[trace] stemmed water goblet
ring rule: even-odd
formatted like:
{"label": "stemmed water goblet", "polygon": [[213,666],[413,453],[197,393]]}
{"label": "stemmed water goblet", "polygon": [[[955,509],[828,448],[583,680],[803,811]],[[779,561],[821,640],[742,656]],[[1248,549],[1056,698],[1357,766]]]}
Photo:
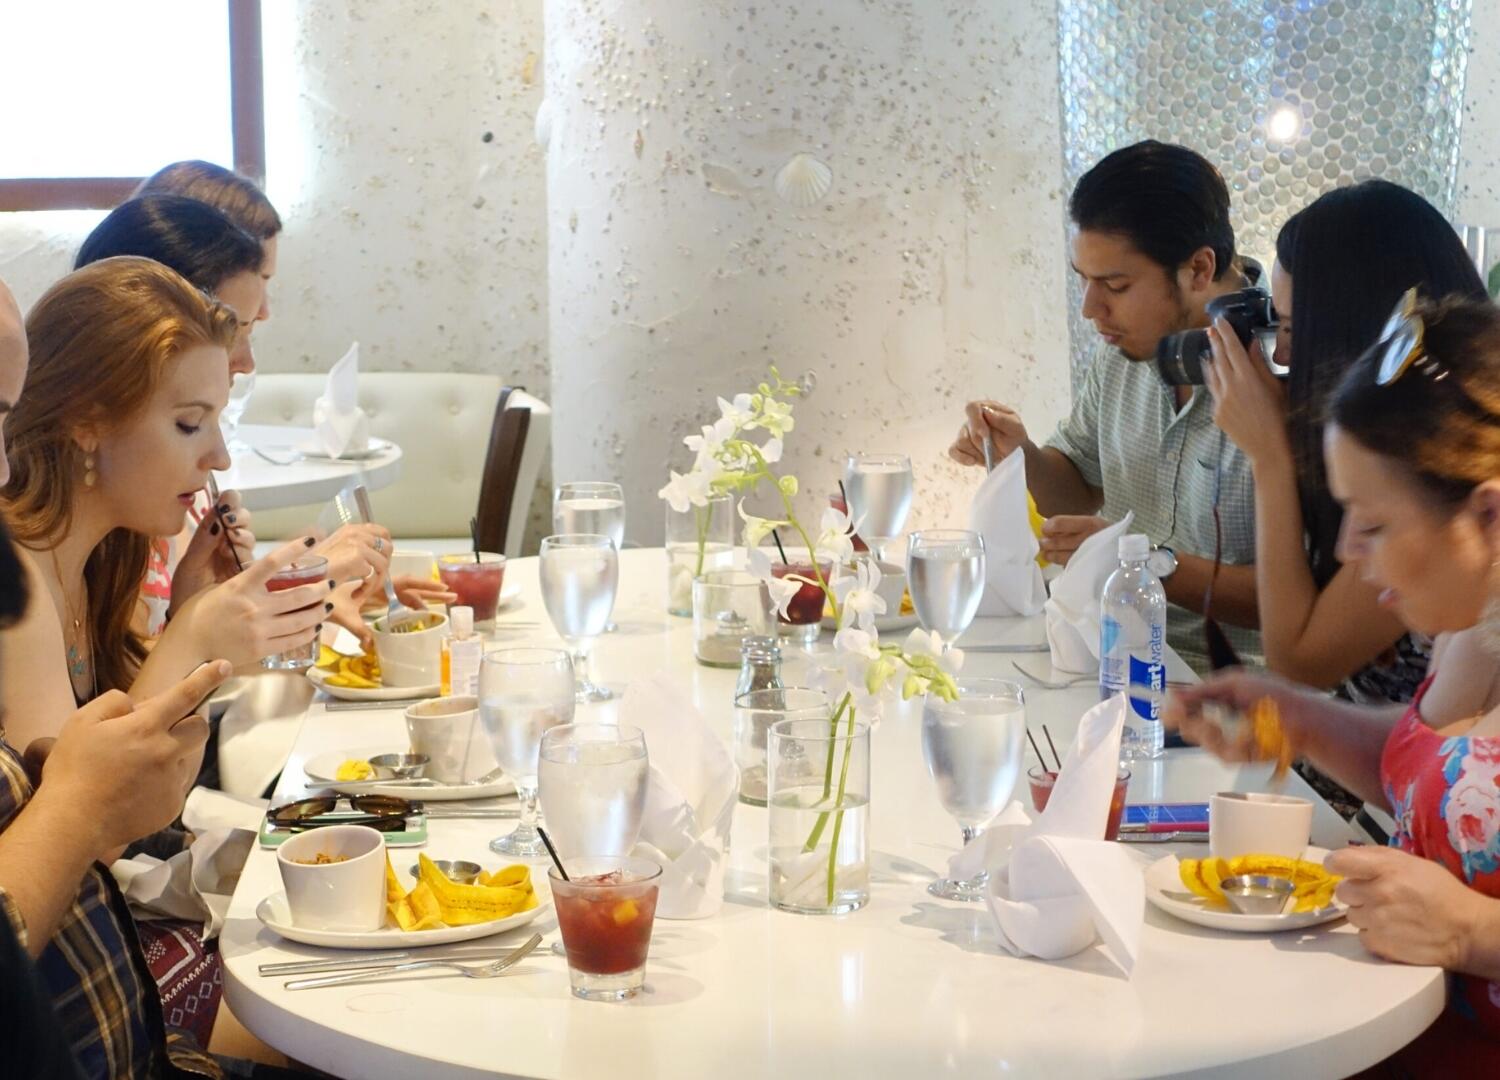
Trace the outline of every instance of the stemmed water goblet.
{"label": "stemmed water goblet", "polygon": [[983,538],[976,532],[965,530],[921,530],[910,535],[907,556],[907,582],[918,619],[924,628],[940,635],[945,651],[971,624],[983,595],[986,577],[986,559]]}
{"label": "stemmed water goblet", "polygon": [[908,514],[913,496],[913,478],[910,458],[905,454],[857,453],[847,456],[844,469],[845,496],[850,520],[858,524],[858,532],[865,540],[873,557],[878,561],[882,558],[885,545],[900,534]]}
{"label": "stemmed water goblet", "polygon": [[540,546],[539,573],[544,605],[555,629],[567,644],[576,675],[576,699],[580,704],[609,700],[613,693],[591,681],[588,663],[592,641],[604,630],[613,607],[618,583],[618,553],[611,538],[601,534],[564,534],[545,538]]}
{"label": "stemmed water goblet", "polygon": [[538,794],[538,768],[540,744],[547,730],[572,722],[575,708],[573,666],[568,653],[558,649],[507,648],[491,651],[482,658],[479,679],[479,713],[499,764],[515,785],[522,804],[521,821],[511,833],[491,841],[490,848],[497,853],[524,859],[545,855],[545,847],[536,829]]}

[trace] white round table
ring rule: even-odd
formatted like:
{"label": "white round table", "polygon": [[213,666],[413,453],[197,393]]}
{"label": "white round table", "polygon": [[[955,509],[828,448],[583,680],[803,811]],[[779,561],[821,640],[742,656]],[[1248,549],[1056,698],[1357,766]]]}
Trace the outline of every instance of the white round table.
{"label": "white round table", "polygon": [[399,477],[402,450],[392,442],[387,450],[361,461],[304,458],[296,448],[315,440],[314,430],[304,427],[245,424],[239,427],[237,436],[251,448],[233,453],[231,469],[219,475],[220,489],[239,491],[248,509],[259,511],[319,503],[332,499],[354,476],[362,476],[367,488],[373,491],[393,483]]}
{"label": "white round table", "polygon": [[[1171,1075],[1337,1077],[1375,1063],[1418,1035],[1443,1009],[1442,971],[1385,964],[1368,956],[1347,923],[1299,933],[1259,936],[1219,933],[1182,923],[1148,907],[1134,976],[1125,978],[1098,945],[1064,962],[1012,958],[998,947],[984,907],[936,900],[924,888],[958,846],[959,829],[939,806],[919,749],[917,712],[909,706],[888,715],[874,732],[871,816],[872,897],[866,909],[840,918],[774,912],[766,906],[766,811],[741,805],[736,812],[724,910],[710,920],[656,922],[644,995],[616,1006],[571,998],[564,959],[541,950],[500,980],[402,977],[379,983],[295,992],[256,972],[257,964],[330,954],[284,942],[255,920],[255,904],[282,887],[270,852],[252,852],[232,903],[222,941],[227,1001],[251,1032],[298,1060],[343,1077],[776,1077],[1053,1075],[1070,1077]],[[665,566],[660,550],[625,551],[616,616],[621,628],[596,646],[596,674],[613,688],[666,669],[692,692],[707,723],[728,740],[734,672],[701,667],[693,661],[690,621],[664,614]],[[406,741],[400,711],[328,712],[313,704],[284,777],[277,800],[302,793],[301,762],[320,751]],[[1200,801],[1216,790],[1263,788],[1266,769],[1229,769],[1195,750],[1171,751],[1161,769],[1136,769],[1131,801]],[[1028,692],[1028,725],[1047,724],[1060,748],[1098,693],[1085,688]],[[485,844],[509,822],[431,821],[431,854],[496,863]],[[534,559],[508,566],[523,583],[525,607],[501,616],[500,641],[556,641],[539,600]],[[1042,641],[1040,619],[978,622],[964,642]],[[1294,775],[1290,789],[1316,801],[1313,843],[1338,847],[1350,837],[1344,823]],[[1015,675],[1009,655],[970,653],[965,674]],[[551,916],[499,940],[518,942],[534,928],[557,940]],[[1141,846],[1143,864],[1173,848]],[[1041,675],[1048,668],[1043,654],[1027,658]]]}

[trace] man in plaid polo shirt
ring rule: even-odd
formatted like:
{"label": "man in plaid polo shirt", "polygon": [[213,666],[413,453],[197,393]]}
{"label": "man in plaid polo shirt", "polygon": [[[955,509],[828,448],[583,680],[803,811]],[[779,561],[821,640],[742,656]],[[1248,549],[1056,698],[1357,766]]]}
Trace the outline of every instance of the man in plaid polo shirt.
{"label": "man in plaid polo shirt", "polygon": [[1042,555],[1063,564],[1087,537],[1133,510],[1135,527],[1158,547],[1151,560],[1169,599],[1168,642],[1196,669],[1206,668],[1202,612],[1217,547],[1221,561],[1213,595],[1213,613],[1243,657],[1259,654],[1256,606],[1253,487],[1248,461],[1214,424],[1207,388],[1165,386],[1152,363],[1161,337],[1208,324],[1204,307],[1210,300],[1259,281],[1260,267],[1235,255],[1227,186],[1216,168],[1187,148],[1147,140],[1113,152],[1080,179],[1070,198],[1071,262],[1084,287],[1082,310],[1102,339],[1075,396],[1071,412],[1044,446],[1031,441],[1019,412],[997,401],[974,401],[949,455],[962,464],[983,464],[983,440],[990,439],[997,459],[1019,448],[1024,454],[1028,486],[1043,516]]}

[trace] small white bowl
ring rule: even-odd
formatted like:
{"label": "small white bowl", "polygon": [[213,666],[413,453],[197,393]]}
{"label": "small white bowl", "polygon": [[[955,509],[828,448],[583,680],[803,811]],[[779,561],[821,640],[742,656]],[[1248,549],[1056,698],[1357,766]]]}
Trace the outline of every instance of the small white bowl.
{"label": "small white bowl", "polygon": [[439,683],[442,641],[449,631],[447,615],[433,610],[417,613],[430,624],[424,629],[392,634],[386,628],[387,619],[384,615],[371,625],[381,669],[382,686],[389,688],[430,686]]}
{"label": "small white bowl", "polygon": [[405,719],[412,751],[430,758],[424,776],[442,783],[453,784],[469,783],[497,769],[493,747],[478,714],[478,699],[473,696],[450,696],[419,702],[405,709]]}
{"label": "small white bowl", "polygon": [[[277,859],[293,924],[307,929],[368,932],[380,929],[385,920],[385,847],[382,833],[363,825],[337,825],[312,829],[288,838],[277,848]],[[343,860],[320,864],[312,861],[320,854]]]}
{"label": "small white bowl", "polygon": [[904,568],[893,563],[879,562],[878,566],[881,572],[881,580],[875,592],[885,601],[886,607],[885,618],[896,618],[901,616],[901,606],[906,590],[906,576]]}
{"label": "small white bowl", "polygon": [[1296,797],[1264,793],[1245,793],[1223,792],[1210,797],[1210,849],[1213,856],[1227,859],[1249,854],[1270,854],[1296,859],[1302,856],[1309,843],[1313,807],[1310,801]]}

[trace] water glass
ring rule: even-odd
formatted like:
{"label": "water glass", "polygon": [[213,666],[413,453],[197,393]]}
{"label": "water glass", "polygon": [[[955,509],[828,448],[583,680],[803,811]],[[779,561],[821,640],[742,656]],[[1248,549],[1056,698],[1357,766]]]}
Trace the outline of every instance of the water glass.
{"label": "water glass", "polygon": [[232,453],[249,451],[250,447],[238,434],[240,423],[255,388],[255,372],[240,372],[233,375],[230,392],[224,407],[220,414],[220,426],[226,445],[226,449]]}
{"label": "water glass", "polygon": [[768,775],[770,903],[781,910],[810,914],[843,914],[864,906],[869,900],[869,867],[870,727],[865,721],[851,720],[847,716],[837,719],[785,719],[771,726],[768,737]]}
{"label": "water glass", "polygon": [[983,595],[986,576],[985,548],[983,538],[976,532],[965,530],[923,530],[912,534],[909,540],[907,558],[907,581],[916,614],[924,629],[940,634],[946,650],[971,624]]}
{"label": "water glass", "polygon": [[691,506],[685,511],[676,511],[668,504],[666,508],[665,539],[668,568],[668,614],[688,617],[692,615],[692,586],[695,579],[704,573],[731,569],[733,564],[735,515],[732,496],[726,494],[711,497],[704,506]]}
{"label": "water glass", "polygon": [[512,832],[491,842],[490,848],[497,853],[526,859],[547,854],[536,828],[537,816],[539,751],[542,737],[549,729],[572,723],[575,707],[573,666],[567,653],[557,649],[507,648],[491,651],[482,658],[479,679],[479,715],[493,747],[496,760],[515,785],[522,804],[521,821]]}
{"label": "water glass", "polygon": [[586,856],[623,856],[632,851],[640,831],[646,798],[649,766],[644,734],[636,727],[620,724],[574,723],[552,728],[542,735],[538,779],[540,803],[553,844],[564,859]]}
{"label": "water glass", "polygon": [[625,503],[621,485],[610,482],[570,482],[558,485],[554,496],[553,513],[554,531],[559,534],[597,534],[609,536],[617,552],[622,549],[625,524]]}
{"label": "water glass", "polygon": [[[267,581],[266,587],[269,592],[279,592],[324,581],[327,577],[327,560],[321,556],[307,555],[279,571]],[[262,666],[267,669],[280,670],[304,671],[310,668],[318,661],[319,643],[316,635],[308,643],[262,659]],[[320,604],[325,600],[321,593],[316,601]]]}
{"label": "water glass", "polygon": [[743,639],[752,636],[774,636],[777,632],[776,613],[767,588],[760,579],[744,571],[727,570],[704,573],[693,583],[693,604],[695,655],[701,664],[712,667],[739,668]]}
{"label": "water glass", "polygon": [[568,879],[564,879],[555,866],[549,868],[549,882],[569,971],[573,995],[591,1001],[622,1001],[634,996],[644,986],[645,968],[658,898],[661,866],[644,858],[590,857],[567,860]]}
{"label": "water glass", "polygon": [[784,719],[827,719],[832,714],[828,696],[821,690],[799,687],[751,690],[736,696],[733,729],[734,754],[739,772],[739,801],[752,806],[765,806],[767,798],[767,739],[769,728]]}
{"label": "water glass", "polygon": [[913,494],[913,478],[910,458],[903,454],[875,454],[861,453],[847,455],[844,470],[844,482],[850,519],[858,524],[858,531],[868,544],[872,554],[879,559],[887,542],[900,535],[909,511]]}
{"label": "water glass", "polygon": [[[958,700],[949,702],[930,692],[925,699],[922,714],[921,743],[926,766],[936,785],[940,803],[958,822],[966,846],[1009,802],[1022,766],[1025,729],[1024,696],[1019,684],[999,679],[969,678],[957,680]],[[969,880],[938,879],[927,887],[930,894],[952,900],[983,901],[988,875],[982,872]]]}
{"label": "water glass", "polygon": [[544,605],[555,629],[564,639],[572,656],[577,681],[576,698],[579,703],[599,702],[612,698],[611,691],[592,682],[589,673],[589,652],[594,638],[604,631],[613,607],[618,583],[618,552],[609,536],[601,534],[566,534],[547,537],[541,543],[539,573]]}

